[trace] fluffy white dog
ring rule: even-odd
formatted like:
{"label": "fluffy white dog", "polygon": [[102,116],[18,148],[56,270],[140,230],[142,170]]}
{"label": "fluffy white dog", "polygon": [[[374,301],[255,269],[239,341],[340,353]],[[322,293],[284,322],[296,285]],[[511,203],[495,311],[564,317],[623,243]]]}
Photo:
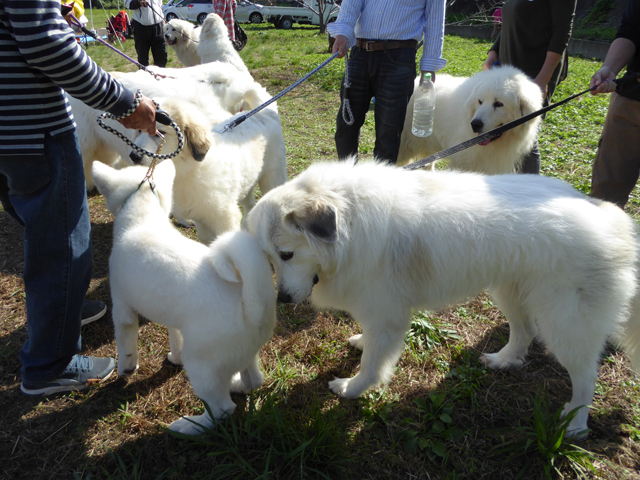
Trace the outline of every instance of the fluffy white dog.
{"label": "fluffy white dog", "polygon": [[164,25],[163,30],[164,35],[167,45],[174,49],[180,62],[187,67],[194,66],[202,63],[197,50],[199,42],[200,32],[200,28],[195,27],[191,22],[179,19],[173,19]]}
{"label": "fluffy white dog", "polygon": [[[241,73],[234,67],[225,63],[216,62],[208,64],[179,69],[162,69],[156,66],[153,70],[167,77],[161,80],[156,79],[148,73],[143,71],[111,74],[131,90],[142,89],[146,95],[153,98],[166,97],[175,97],[199,103],[217,124],[242,109],[253,109],[260,104],[265,95],[265,89],[249,76]],[[121,159],[127,159],[131,148],[119,138],[99,126],[96,121],[101,112],[90,107],[68,95],[68,97],[77,126],[77,131],[83,159],[86,180],[88,191],[94,187],[91,175],[91,165],[95,160],[113,166],[122,166]],[[120,123],[110,120],[104,121],[131,141],[138,135],[137,131],[124,128]]]}
{"label": "fluffy white dog", "polygon": [[196,423],[208,427],[215,425],[215,420],[232,413],[235,408],[229,391],[248,392],[259,387],[264,380],[259,365],[259,350],[272,336],[276,323],[275,300],[272,272],[267,258],[253,237],[245,232],[230,232],[208,247],[182,236],[168,220],[175,169],[171,162],[164,162],[155,169],[153,191],[148,181],[138,186],[148,170],[144,167],[133,167],[117,170],[100,163],[94,163],[93,171],[98,189],[105,197],[108,208],[116,217],[114,224],[114,243],[109,262],[112,310],[118,354],[118,373],[124,376],[132,375],[138,367],[138,313],[169,328],[171,352],[168,359],[175,363],[183,363],[195,393],[210,406],[214,419],[206,413],[193,417],[183,417],[170,425],[171,430],[189,434],[201,433]]}
{"label": "fluffy white dog", "polygon": [[[388,381],[402,351],[412,309],[439,310],[488,288],[510,323],[510,339],[499,353],[482,355],[481,361],[494,368],[522,366],[529,344],[537,335],[569,373],[574,393],[564,412],[591,404],[601,352],[607,338],[626,322],[625,344],[636,368],[640,365],[640,303],[638,299],[638,242],[635,222],[615,205],[586,197],[561,181],[533,175],[482,176],[474,173],[410,171],[372,163],[337,162],[314,165],[293,180],[263,196],[244,223],[255,234],[276,268],[279,301],[298,303],[309,297],[319,307],[346,310],[362,327],[363,333],[350,338],[351,345],[363,350],[360,372],[351,379],[336,378],[329,385],[333,393],[354,399],[368,389]],[[575,435],[587,429],[588,408],[581,408],[568,429]]]}
{"label": "fluffy white dog", "polygon": [[[227,121],[220,125],[213,125],[195,104],[170,98],[161,104],[185,134],[185,146],[180,154],[173,158],[177,172],[174,187],[174,199],[173,212],[178,218],[194,220],[200,241],[207,244],[221,233],[239,228],[242,218],[239,203],[247,214],[255,203],[253,195],[257,184],[263,194],[287,181],[286,151],[279,116],[274,105],[268,107],[249,118],[232,130],[224,133],[215,133],[211,130],[220,130]],[[145,131],[136,140],[137,145],[148,151],[156,151],[160,143],[160,137],[151,137]],[[177,137],[174,131],[158,124],[159,130],[166,136],[162,152],[173,152],[177,145]],[[130,158],[135,164],[150,164],[151,158],[132,152]]]}
{"label": "fluffy white dog", "polygon": [[[408,105],[397,164],[404,165],[413,160],[421,159],[496,128],[542,108],[542,94],[538,86],[516,67],[505,66],[490,69],[468,78],[438,75],[435,82],[436,103],[432,136],[424,138],[414,136],[411,132],[414,99],[413,95]],[[474,146],[450,156],[448,166],[453,169],[491,174],[512,173],[535,144],[541,116],[504,133],[500,137]],[[420,79],[416,79],[416,89]]]}
{"label": "fluffy white dog", "polygon": [[249,71],[238,53],[235,49],[230,39],[228,30],[224,22],[220,16],[214,13],[210,13],[202,24],[199,43],[197,51],[200,56],[202,63],[206,63],[216,61],[226,62],[236,67],[239,71],[250,75]]}

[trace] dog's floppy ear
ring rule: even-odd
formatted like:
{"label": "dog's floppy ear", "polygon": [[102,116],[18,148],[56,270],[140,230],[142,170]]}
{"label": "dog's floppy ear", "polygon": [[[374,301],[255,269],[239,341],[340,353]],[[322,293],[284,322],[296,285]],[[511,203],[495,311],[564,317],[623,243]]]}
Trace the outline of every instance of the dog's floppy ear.
{"label": "dog's floppy ear", "polygon": [[293,211],[286,215],[285,222],[301,230],[310,237],[321,241],[325,243],[335,243],[338,238],[338,216],[337,209],[332,205],[321,199],[317,199],[303,206],[299,209]]}
{"label": "dog's floppy ear", "polygon": [[524,116],[534,112],[542,108],[543,100],[542,92],[538,86],[531,81],[523,79],[520,83],[520,93],[519,98],[521,114]]}
{"label": "dog's floppy ear", "polygon": [[94,182],[100,194],[107,197],[116,189],[119,183],[117,180],[116,170],[113,168],[101,162],[95,161],[92,165],[92,174]]}
{"label": "dog's floppy ear", "polygon": [[195,124],[191,124],[184,127],[183,131],[192,155],[195,160],[200,162],[203,161],[207,153],[211,147],[212,141],[210,132],[203,125]]}

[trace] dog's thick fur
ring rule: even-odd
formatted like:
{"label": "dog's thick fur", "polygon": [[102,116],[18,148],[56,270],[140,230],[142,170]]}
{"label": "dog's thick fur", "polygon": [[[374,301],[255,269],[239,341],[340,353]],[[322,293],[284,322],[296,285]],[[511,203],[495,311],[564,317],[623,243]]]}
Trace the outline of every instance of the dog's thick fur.
{"label": "dog's thick fur", "polygon": [[[175,164],[177,173],[174,185],[174,198],[173,213],[179,218],[192,220],[196,224],[199,240],[208,245],[218,234],[241,227],[242,214],[239,203],[247,214],[255,203],[253,196],[256,185],[265,193],[287,181],[286,151],[279,117],[275,107],[270,106],[250,117],[231,131],[217,134],[211,130],[221,130],[224,125],[213,125],[195,104],[169,98],[161,104],[185,134],[185,146],[181,153],[172,159]],[[159,137],[151,137],[146,133],[141,133],[135,143],[148,151],[156,151],[160,141]],[[174,151],[178,142],[174,130],[158,125],[165,135],[163,151]],[[150,164],[150,158],[132,153],[130,157],[136,164]]]}
{"label": "dog's thick fur", "polygon": [[[194,67],[178,69],[163,69],[157,66],[152,70],[168,77],[160,80],[143,71],[123,73],[115,72],[111,74],[127,87],[133,90],[142,89],[147,96],[154,98],[171,97],[189,100],[200,104],[215,123],[220,122],[243,109],[252,109],[259,106],[265,96],[265,89],[249,76],[241,73],[233,66],[219,61]],[[95,120],[102,112],[94,109],[69,95],[68,98],[77,126],[77,131],[83,159],[87,189],[91,190],[94,186],[90,167],[95,160],[113,166],[125,166],[121,159],[127,160],[131,148],[119,138],[99,126]],[[131,141],[135,140],[137,131],[124,128],[120,123],[112,120],[105,120],[107,124],[114,128]]]}
{"label": "dog's thick fur", "polygon": [[200,56],[197,51],[199,42],[200,32],[200,28],[196,27],[191,23],[187,21],[178,19],[173,19],[164,25],[163,30],[165,40],[168,45],[173,48],[180,62],[187,67],[198,65],[202,63]]}
{"label": "dog's thick fur", "polygon": [[259,349],[271,338],[276,324],[275,295],[271,266],[253,236],[245,232],[231,232],[207,247],[183,236],[173,227],[168,218],[175,169],[170,161],[157,166],[154,175],[157,197],[146,182],[136,190],[147,169],[141,166],[117,170],[100,163],[94,164],[93,171],[98,189],[105,197],[108,208],[116,217],[114,224],[114,242],[109,262],[112,310],[118,354],[118,373],[124,376],[132,375],[138,367],[138,313],[155,322],[167,326],[170,333],[170,361],[183,364],[196,394],[210,406],[214,420],[207,413],[194,417],[184,417],[172,423],[169,429],[189,434],[201,433],[199,429],[190,419],[206,427],[213,426],[215,420],[232,413],[236,407],[230,397],[229,391],[248,392],[259,387],[264,379],[259,367]]}
{"label": "dog's thick fur", "polygon": [[[271,258],[277,277],[279,301],[299,303],[310,296],[315,306],[347,310],[362,327],[363,333],[350,338],[350,343],[363,351],[360,372],[351,379],[336,379],[328,384],[333,392],[350,399],[359,396],[366,390],[389,380],[403,347],[412,309],[438,310],[489,289],[511,326],[509,343],[497,353],[483,355],[482,361],[492,368],[522,366],[529,344],[537,335],[568,371],[573,385],[573,396],[564,411],[591,404],[601,352],[607,338],[626,323],[626,347],[636,368],[640,365],[640,307],[638,297],[638,242],[635,222],[613,204],[588,198],[560,180],[530,175],[481,176],[475,173],[410,171],[383,165],[341,162],[314,165],[295,179],[263,196],[244,222]],[[582,408],[568,428],[576,434],[587,428],[588,409]]]}
{"label": "dog's thick fur", "polygon": [[[408,105],[397,164],[404,165],[413,160],[421,159],[496,128],[542,108],[542,94],[538,86],[516,67],[505,66],[490,69],[468,78],[437,75],[435,83],[436,103],[432,136],[424,138],[416,137],[411,132],[414,99],[413,95]],[[541,117],[537,118],[506,132],[486,145],[479,144],[450,156],[448,166],[453,169],[490,174],[512,173],[535,144]],[[419,78],[415,85],[417,90]]]}
{"label": "dog's thick fur", "polygon": [[216,61],[226,62],[236,67],[239,71],[250,75],[249,71],[238,53],[235,49],[230,39],[228,30],[224,22],[220,16],[214,13],[210,13],[202,24],[199,43],[197,50],[200,56],[202,63],[206,63]]}

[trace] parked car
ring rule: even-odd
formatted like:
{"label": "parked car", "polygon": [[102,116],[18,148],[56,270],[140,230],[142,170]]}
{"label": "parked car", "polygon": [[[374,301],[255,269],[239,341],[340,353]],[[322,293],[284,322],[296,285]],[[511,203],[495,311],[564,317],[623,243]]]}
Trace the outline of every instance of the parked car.
{"label": "parked car", "polygon": [[208,14],[213,13],[213,5],[211,0],[190,0],[188,3],[187,15],[187,19],[192,22],[197,22],[198,26],[202,24]]}
{"label": "parked car", "polygon": [[[290,29],[294,23],[313,25],[320,25],[320,20],[319,15],[309,8],[302,5],[298,4],[290,7],[269,7],[269,21],[274,24],[277,28]],[[332,1],[327,1],[324,14],[325,23],[329,23],[336,20],[340,11],[340,7]],[[316,11],[318,10],[317,0],[312,0]]]}
{"label": "parked car", "polygon": [[252,2],[245,0],[237,0],[236,18],[239,23],[261,23],[269,17],[270,7],[252,3]]}
{"label": "parked car", "polygon": [[170,0],[167,4],[162,6],[162,10],[164,18],[167,22],[174,19],[178,19],[187,20],[188,10],[188,6],[191,0]]}

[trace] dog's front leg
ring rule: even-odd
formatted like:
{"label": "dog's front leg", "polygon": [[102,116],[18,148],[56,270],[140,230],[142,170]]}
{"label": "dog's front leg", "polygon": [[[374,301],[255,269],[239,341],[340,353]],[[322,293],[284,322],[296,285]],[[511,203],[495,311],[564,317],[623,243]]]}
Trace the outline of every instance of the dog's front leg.
{"label": "dog's front leg", "polygon": [[329,388],[338,395],[345,398],[356,398],[370,388],[389,381],[393,373],[393,369],[401,354],[404,345],[405,329],[395,325],[388,328],[363,328],[364,332],[361,336],[356,335],[349,340],[352,345],[363,350],[360,372],[352,378],[337,378],[329,383]]}
{"label": "dog's front leg", "polygon": [[170,351],[167,356],[168,360],[172,363],[178,365],[182,365],[182,360],[183,338],[182,334],[179,330],[175,328],[167,327],[168,329],[169,335]]}
{"label": "dog's front leg", "polygon": [[138,369],[138,351],[137,347],[138,333],[138,316],[132,309],[118,301],[114,297],[113,304],[112,313],[114,324],[116,341],[118,353],[118,374],[121,376],[130,376]]}
{"label": "dog's front leg", "polygon": [[246,369],[241,372],[236,374],[232,379],[231,386],[231,391],[234,392],[249,393],[253,390],[255,390],[261,386],[264,380],[264,375],[260,369],[259,358],[259,353],[254,358],[251,365]]}

